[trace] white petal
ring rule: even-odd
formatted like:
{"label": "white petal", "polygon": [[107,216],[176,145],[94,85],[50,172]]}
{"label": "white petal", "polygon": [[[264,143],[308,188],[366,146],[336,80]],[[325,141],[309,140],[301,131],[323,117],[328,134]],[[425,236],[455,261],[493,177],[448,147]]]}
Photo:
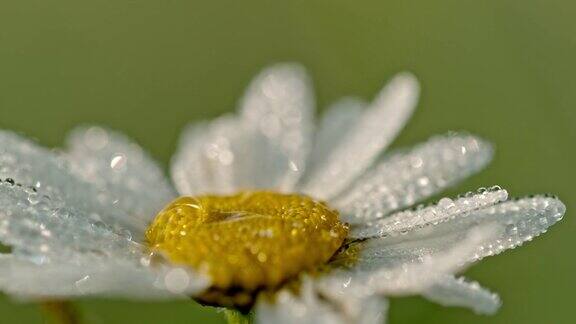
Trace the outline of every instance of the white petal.
{"label": "white petal", "polygon": [[[471,262],[479,260],[487,256],[497,254],[507,249],[514,248],[546,231],[551,226],[563,217],[565,210],[564,204],[556,198],[544,196],[537,196],[510,201],[501,202],[491,206],[489,201],[494,202],[496,198],[480,198],[476,195],[462,198],[456,202],[448,198],[441,199],[436,208],[436,216],[430,216],[429,209],[425,208],[414,212],[406,221],[412,224],[410,228],[402,228],[397,233],[394,229],[388,233],[385,226],[378,230],[384,237],[377,240],[394,242],[398,240],[407,241],[415,241],[430,237],[437,238],[440,243],[439,247],[454,244],[451,240],[460,233],[478,227],[489,225],[495,228],[495,234],[477,246],[477,250],[473,257],[463,261]],[[469,199],[470,206],[464,206],[464,199]],[[479,202],[483,199],[487,199],[483,202]]]}
{"label": "white petal", "polygon": [[20,186],[5,181],[0,183],[0,238],[0,242],[12,248],[12,253],[21,258],[40,264],[56,263],[64,261],[73,262],[78,257],[89,255],[104,257],[128,259],[140,259],[142,247],[131,240],[130,234],[125,229],[118,231],[98,220],[96,215],[87,213],[67,206],[61,200],[44,195],[42,191]]}
{"label": "white petal", "polygon": [[193,293],[206,286],[206,279],[196,275],[182,276],[182,271],[173,274],[172,268],[160,268],[155,271],[148,270],[142,262],[148,262],[148,257],[143,254],[144,247],[132,241],[127,231],[118,232],[83,211],[67,207],[64,202],[56,198],[50,198],[38,190],[3,181],[0,185],[0,242],[12,248],[11,254],[2,256],[0,260],[0,289],[23,298],[41,298],[91,295],[124,296],[144,298],[157,298],[178,293]]}
{"label": "white petal", "polygon": [[[154,271],[150,268],[122,260],[87,258],[75,263],[65,262],[55,264],[39,265],[18,259],[10,255],[2,255],[0,259],[0,289],[14,297],[27,300],[60,299],[70,297],[89,296],[112,297],[120,297],[134,299],[154,299],[179,298],[183,299],[200,292],[208,286],[208,282],[205,278],[180,269],[168,267]],[[174,271],[188,275],[177,280],[178,287],[169,281]]]}
{"label": "white petal", "polygon": [[243,145],[244,133],[237,119],[231,116],[224,116],[219,118],[211,124],[206,140],[203,144],[203,148],[205,160],[205,172],[211,175],[212,183],[212,193],[217,194],[227,194],[232,193],[237,189],[235,177],[240,170],[241,160],[241,156]]}
{"label": "white petal", "polygon": [[314,105],[314,99],[311,84],[303,68],[297,65],[289,64],[280,64],[267,69],[257,76],[248,89],[241,103],[240,116],[243,122],[251,134],[251,147],[243,153],[250,162],[246,164],[251,166],[240,180],[239,186],[247,188],[259,188],[276,189],[282,191],[291,191],[304,171],[305,163],[312,144]]}
{"label": "white petal", "polygon": [[430,300],[445,306],[457,306],[470,308],[479,314],[485,314],[490,315],[496,313],[501,305],[501,300],[498,295],[482,287],[476,282],[471,282],[467,281],[463,278],[456,278],[453,276],[444,276],[439,281],[423,292],[423,296]]}
{"label": "white petal", "polygon": [[246,146],[246,132],[239,120],[232,116],[223,116],[208,124],[192,125],[185,130],[181,139],[178,151],[173,160],[172,167],[172,175],[178,191],[183,195],[190,195],[203,193],[222,194],[232,193],[238,189],[236,178],[243,174],[245,160],[244,153]]}
{"label": "white petal", "polygon": [[449,134],[442,136],[437,136],[409,150],[390,154],[384,157],[383,161],[357,181],[353,187],[343,195],[334,201],[335,207],[340,210],[347,222],[358,223],[384,216],[393,211],[410,206],[431,196],[479,171],[487,165],[492,158],[493,152],[491,145],[475,136],[463,134]]}
{"label": "white petal", "polygon": [[365,299],[361,299],[355,302],[350,301],[350,304],[356,304],[354,312],[350,310],[348,312],[355,315],[352,317],[355,319],[352,323],[365,324],[383,324],[387,322],[387,315],[389,306],[387,300],[381,297],[374,296]]}
{"label": "white petal", "polygon": [[115,201],[109,198],[107,193],[99,190],[91,184],[81,179],[72,173],[66,160],[58,156],[53,152],[37,145],[31,141],[10,132],[0,131],[0,179],[10,178],[25,186],[32,186],[40,190],[52,199],[61,200],[68,206],[83,210],[98,216],[108,224],[129,229],[134,233],[143,232],[146,225],[143,220],[122,210],[115,205]]}
{"label": "white petal", "polygon": [[353,128],[367,104],[358,98],[351,97],[342,99],[338,101],[326,110],[319,124],[309,162],[306,172],[308,174],[312,174],[317,171],[318,166],[323,166],[332,152],[349,133]]}
{"label": "white petal", "polygon": [[362,115],[350,133],[332,153],[326,160],[326,164],[318,168],[318,173],[312,175],[304,191],[319,199],[329,199],[343,190],[369,167],[383,150],[389,145],[404,126],[411,115],[417,101],[419,90],[417,80],[411,74],[403,73],[393,78],[389,83],[380,93],[369,108]]}
{"label": "white petal", "polygon": [[300,295],[294,295],[290,290],[283,290],[277,293],[274,300],[270,300],[263,298],[259,299],[256,307],[256,323],[263,324],[275,323],[276,324],[290,324],[294,323],[307,324],[343,324],[348,323],[342,313],[331,305],[319,299],[311,284],[304,282],[301,288]]}
{"label": "white petal", "polygon": [[[387,322],[387,315],[389,307],[388,300],[381,296],[376,295],[356,296],[351,294],[347,295],[331,296],[332,297],[338,297],[338,299],[328,300],[333,304],[340,308],[349,322],[356,324],[381,324]],[[328,296],[322,296],[325,298]]]}
{"label": "white petal", "polygon": [[179,146],[175,155],[172,160],[171,167],[171,173],[173,181],[178,192],[182,195],[192,195],[211,191],[212,187],[212,182],[210,176],[204,170],[204,164],[203,145],[206,140],[208,126],[204,123],[200,123],[189,126],[184,130],[180,140]]}
{"label": "white petal", "polygon": [[481,188],[476,192],[470,192],[454,200],[447,198],[443,198],[436,204],[430,205],[425,207],[419,206],[414,209],[410,209],[395,213],[387,217],[374,220],[362,225],[353,226],[350,236],[354,238],[379,237],[394,236],[405,234],[410,231],[434,225],[449,220],[458,215],[494,205],[508,199],[508,192],[497,185],[488,189]]}
{"label": "white petal", "polygon": [[144,247],[132,241],[129,233],[125,231],[119,232],[99,221],[94,220],[94,216],[66,206],[63,201],[43,195],[41,189],[37,191],[4,181],[0,183],[0,242],[12,248],[11,255],[4,255],[0,265],[0,289],[23,298],[40,298],[91,295],[124,296],[147,298],[155,298],[176,293],[196,292],[205,280],[196,275],[182,276],[182,269],[176,277],[170,268],[161,268],[157,271],[152,272],[146,269],[142,262],[150,263]]}
{"label": "white petal", "polygon": [[256,323],[300,323],[353,324],[380,324],[385,322],[388,308],[388,304],[386,299],[376,296],[370,296],[363,298],[354,298],[354,296],[348,296],[338,300],[328,300],[320,297],[311,278],[305,278],[300,288],[298,295],[287,289],[281,291],[275,296],[274,300],[269,300],[268,297],[262,297],[258,300],[256,312]]}
{"label": "white petal", "polygon": [[68,151],[65,155],[70,162],[73,171],[83,179],[96,187],[101,192],[106,193],[110,201],[114,201],[116,206],[137,217],[142,218],[144,222],[148,222],[170,201],[176,197],[174,192],[162,171],[154,160],[136,144],[123,135],[113,131],[97,126],[90,127],[80,127],[72,131],[68,138]]}
{"label": "white petal", "polygon": [[354,262],[347,266],[345,257],[337,258],[332,265],[336,267],[346,265],[340,269],[336,269],[320,280],[319,287],[326,294],[335,299],[340,299],[347,296],[357,298],[362,298],[373,295],[402,295],[418,293],[428,288],[446,274],[453,274],[461,269],[464,261],[473,257],[479,245],[494,235],[495,229],[490,226],[483,226],[466,231],[462,231],[446,239],[436,237],[422,237],[418,240],[406,241],[401,239],[391,240],[376,239],[361,242],[359,254],[354,257]]}

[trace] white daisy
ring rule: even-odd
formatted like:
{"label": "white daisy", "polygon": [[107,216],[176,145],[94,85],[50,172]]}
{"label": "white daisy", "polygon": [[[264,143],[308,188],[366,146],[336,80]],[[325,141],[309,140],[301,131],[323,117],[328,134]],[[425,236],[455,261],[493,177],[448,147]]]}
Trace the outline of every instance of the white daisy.
{"label": "white daisy", "polygon": [[316,129],[314,125],[314,99],[309,81],[302,67],[286,64],[268,68],[253,81],[241,102],[239,113],[192,125],[185,132],[171,168],[175,188],[164,177],[160,168],[141,148],[122,135],[100,127],[84,127],[72,131],[65,151],[47,150],[11,132],[0,131],[0,241],[11,249],[0,257],[0,289],[14,297],[30,300],[59,300],[85,296],[107,296],[147,299],[192,297],[202,303],[246,311],[255,310],[258,323],[381,323],[385,318],[388,296],[419,294],[443,305],[467,306],[479,313],[494,313],[501,302],[495,294],[455,274],[476,261],[531,240],[563,217],[565,206],[555,197],[541,195],[509,201],[507,192],[498,186],[471,192],[456,198],[442,198],[435,204],[407,209],[484,168],[494,153],[489,143],[473,135],[451,133],[433,138],[412,148],[381,154],[407,122],[417,102],[419,88],[416,79],[406,72],[395,76],[370,105],[358,99],[344,99],[327,110]]}

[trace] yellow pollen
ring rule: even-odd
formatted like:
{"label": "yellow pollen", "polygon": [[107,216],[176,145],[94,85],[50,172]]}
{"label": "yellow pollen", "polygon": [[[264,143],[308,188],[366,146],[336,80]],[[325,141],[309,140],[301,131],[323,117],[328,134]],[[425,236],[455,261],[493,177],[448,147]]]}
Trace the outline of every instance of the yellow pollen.
{"label": "yellow pollen", "polygon": [[253,301],[253,295],[258,291],[276,289],[302,272],[316,269],[327,262],[341,246],[348,233],[348,226],[339,221],[338,213],[323,203],[300,194],[283,194],[261,191],[248,191],[228,196],[209,195],[193,197],[181,197],[172,202],[159,213],[146,231],[146,238],[151,249],[161,253],[172,263],[185,265],[209,275],[212,280],[212,286],[199,300],[212,304],[241,307],[249,306]]}

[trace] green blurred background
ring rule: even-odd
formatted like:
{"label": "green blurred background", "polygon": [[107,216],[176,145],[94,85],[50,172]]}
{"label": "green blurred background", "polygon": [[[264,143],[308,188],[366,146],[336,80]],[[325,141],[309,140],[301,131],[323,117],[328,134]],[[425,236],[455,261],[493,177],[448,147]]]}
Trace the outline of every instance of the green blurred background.
{"label": "green blurred background", "polygon": [[[501,294],[505,305],[495,317],[478,316],[464,309],[438,307],[417,297],[392,300],[391,323],[570,323],[576,284],[575,237],[573,174],[576,157],[574,150],[576,118],[576,62],[576,4],[561,0],[491,1],[455,0],[429,1],[385,0],[360,1],[340,0],[309,1],[57,0],[1,0],[0,5],[0,127],[21,131],[47,145],[60,145],[67,130],[78,123],[95,122],[109,125],[130,134],[165,165],[174,149],[180,128],[190,121],[213,117],[232,110],[251,77],[261,68],[276,61],[299,61],[308,67],[316,83],[320,108],[341,96],[351,94],[370,98],[395,71],[412,70],[423,82],[423,93],[418,112],[394,146],[413,144],[441,131],[466,129],[492,140],[497,146],[497,156],[490,168],[450,193],[498,183],[515,195],[543,192],[557,193],[568,205],[567,217],[545,235],[524,247],[486,260],[466,273]],[[88,323],[193,323],[223,323],[222,315],[189,302],[145,303],[105,300],[86,300],[78,303]],[[36,306],[14,304],[5,297],[0,299],[0,322],[43,322]]]}

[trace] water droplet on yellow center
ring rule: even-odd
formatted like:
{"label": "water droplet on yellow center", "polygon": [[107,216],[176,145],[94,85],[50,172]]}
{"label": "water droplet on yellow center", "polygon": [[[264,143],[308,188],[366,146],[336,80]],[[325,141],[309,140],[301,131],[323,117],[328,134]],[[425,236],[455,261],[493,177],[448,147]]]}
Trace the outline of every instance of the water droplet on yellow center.
{"label": "water droplet on yellow center", "polygon": [[158,214],[146,232],[146,237],[151,249],[162,253],[173,263],[186,265],[209,275],[212,280],[212,288],[200,299],[206,302],[227,306],[245,306],[251,303],[254,292],[265,289],[275,289],[302,272],[313,270],[326,263],[341,246],[348,232],[348,226],[339,221],[338,213],[322,203],[304,195],[254,191],[228,196],[209,195],[193,197],[181,197],[172,202]]}

